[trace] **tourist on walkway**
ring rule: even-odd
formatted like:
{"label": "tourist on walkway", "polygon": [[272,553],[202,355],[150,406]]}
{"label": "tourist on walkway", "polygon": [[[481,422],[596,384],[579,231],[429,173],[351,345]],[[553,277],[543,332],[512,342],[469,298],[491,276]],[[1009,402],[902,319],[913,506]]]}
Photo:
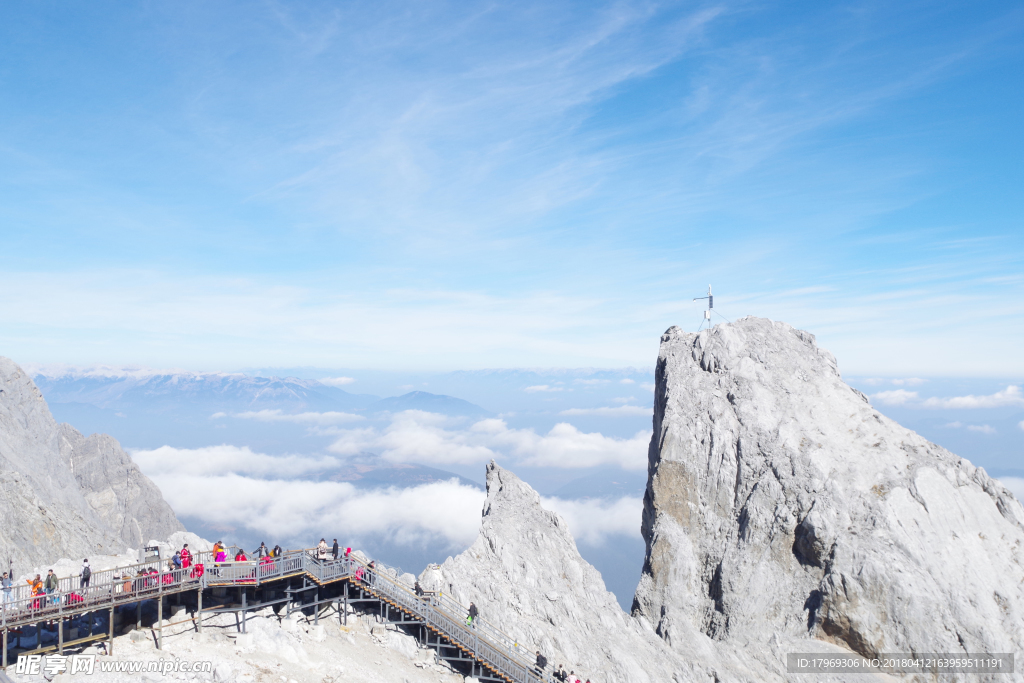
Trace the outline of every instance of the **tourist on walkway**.
{"label": "tourist on walkway", "polygon": [[247,561],[248,559],[245,554],[243,549],[239,549],[235,557],[235,561]]}
{"label": "tourist on walkway", "polygon": [[88,560],[86,557],[83,561],[83,565],[81,573],[81,589],[83,592],[89,589],[91,578],[91,568]]}
{"label": "tourist on walkway", "polygon": [[222,541],[218,541],[214,547],[214,561],[218,563],[221,562],[225,562],[227,557],[226,549]]}
{"label": "tourist on walkway", "polygon": [[4,604],[12,602],[12,581],[7,572],[3,572],[2,581],[0,581],[0,585],[2,585],[3,599]]}
{"label": "tourist on walkway", "polygon": [[546,657],[545,658],[538,649],[536,652],[536,661],[535,665],[537,673],[543,676],[544,669],[545,669],[548,663]]}
{"label": "tourist on walkway", "polygon": [[328,555],[328,547],[325,539],[323,537],[319,543],[317,547],[316,554],[317,559],[322,560],[326,560]]}
{"label": "tourist on walkway", "polygon": [[180,565],[184,570],[190,567],[192,563],[192,557],[191,553],[188,548],[188,544],[186,542],[180,552]]}
{"label": "tourist on walkway", "polygon": [[274,548],[272,552],[272,557],[278,558],[283,555],[283,549],[278,543]]}
{"label": "tourist on walkway", "polygon": [[31,587],[31,594],[34,599],[31,603],[31,609],[35,610],[43,608],[43,600],[45,600],[45,594],[42,581],[38,573],[33,580],[27,580]]}
{"label": "tourist on walkway", "polygon": [[468,609],[468,614],[466,624],[468,626],[475,628],[475,622],[477,617],[479,613],[478,609],[472,601]]}
{"label": "tourist on walkway", "polygon": [[269,555],[269,551],[265,543],[266,542],[261,542],[261,543],[257,551],[257,556],[261,559]]}
{"label": "tourist on walkway", "polygon": [[339,555],[339,545],[336,537],[333,541],[333,546],[332,550],[333,560],[337,560]]}
{"label": "tourist on walkway", "polygon": [[49,601],[52,604],[57,604],[58,598],[53,594],[57,591],[59,584],[58,580],[52,568],[50,569],[44,584],[44,590],[46,595],[50,596]]}

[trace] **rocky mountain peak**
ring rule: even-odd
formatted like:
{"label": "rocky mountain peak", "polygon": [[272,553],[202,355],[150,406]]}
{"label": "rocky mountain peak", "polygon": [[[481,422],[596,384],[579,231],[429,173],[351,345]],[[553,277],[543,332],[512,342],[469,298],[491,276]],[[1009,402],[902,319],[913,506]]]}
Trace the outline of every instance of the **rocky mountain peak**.
{"label": "rocky mountain peak", "polygon": [[157,488],[140,470],[112,436],[97,434],[86,437],[69,425],[56,423],[34,381],[12,360],[0,357],[0,559],[12,561],[18,566],[43,564],[61,557],[120,553],[127,547],[137,548],[152,539],[165,539],[183,528]]}
{"label": "rocky mountain peak", "polygon": [[982,470],[885,417],[860,393],[843,382],[834,357],[816,345],[814,336],[770,319],[747,318],[694,335],[671,327],[662,338],[656,376],[655,415],[642,529],[648,552],[633,610],[654,624],[660,637],[674,646],[694,628],[718,641],[764,641],[776,634],[829,641],[868,656],[880,652],[1003,652],[1019,650],[1024,642],[1024,511],[1011,494]]}

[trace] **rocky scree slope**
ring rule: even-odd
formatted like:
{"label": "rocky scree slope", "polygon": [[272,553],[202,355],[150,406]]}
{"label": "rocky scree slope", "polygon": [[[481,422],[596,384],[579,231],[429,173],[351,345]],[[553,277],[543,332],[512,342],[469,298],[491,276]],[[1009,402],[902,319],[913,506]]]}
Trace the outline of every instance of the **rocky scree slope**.
{"label": "rocky scree slope", "polygon": [[28,375],[11,360],[0,356],[0,559],[22,566],[43,564],[62,556],[87,557],[92,554],[115,554],[129,547],[137,548],[152,539],[167,539],[172,533],[185,530],[157,488],[139,469],[111,436],[95,434],[87,438],[68,425],[55,422],[41,393]]}
{"label": "rocky scree slope", "polygon": [[672,327],[662,338],[656,374],[655,413],[642,530],[648,548],[634,608],[674,650],[685,651],[694,629],[720,642],[765,645],[784,658],[780,641],[828,641],[865,655],[887,652],[1020,653],[1024,646],[1024,511],[1012,494],[982,470],[880,414],[863,394],[843,383],[833,355],[817,347],[813,335],[772,320],[747,318],[694,335]]}

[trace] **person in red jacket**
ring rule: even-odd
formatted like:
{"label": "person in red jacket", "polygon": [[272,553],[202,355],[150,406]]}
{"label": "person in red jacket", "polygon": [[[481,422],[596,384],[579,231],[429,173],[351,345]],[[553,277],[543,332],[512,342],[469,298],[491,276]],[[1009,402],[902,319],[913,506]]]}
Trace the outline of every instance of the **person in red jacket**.
{"label": "person in red jacket", "polygon": [[190,567],[192,563],[192,557],[191,553],[188,548],[188,544],[184,544],[180,552],[181,567],[184,569]]}
{"label": "person in red jacket", "polygon": [[247,557],[242,549],[239,549],[239,550],[235,557],[235,561],[247,561]]}

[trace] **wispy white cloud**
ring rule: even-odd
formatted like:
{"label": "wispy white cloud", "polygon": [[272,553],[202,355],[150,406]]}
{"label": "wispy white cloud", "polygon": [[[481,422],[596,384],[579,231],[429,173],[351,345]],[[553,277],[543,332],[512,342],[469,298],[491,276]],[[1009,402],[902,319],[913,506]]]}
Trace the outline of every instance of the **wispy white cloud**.
{"label": "wispy white cloud", "polygon": [[342,429],[337,431],[338,439],[328,448],[331,452],[346,455],[362,452],[374,452],[391,461],[442,464],[468,464],[503,458],[526,465],[548,467],[579,468],[603,465],[616,465],[628,469],[642,469],[646,467],[650,432],[641,432],[629,439],[607,437],[599,433],[586,433],[567,423],[556,424],[545,434],[538,434],[533,429],[511,429],[504,420],[496,418],[481,420],[463,429],[452,428],[452,418],[420,411],[405,411],[392,416],[390,424],[386,428]]}
{"label": "wispy white cloud", "polygon": [[970,395],[947,398],[932,397],[924,400],[922,406],[928,408],[991,408],[1015,405],[1024,405],[1024,394],[1018,386],[1010,385],[1005,389],[993,394],[980,396]]}
{"label": "wispy white cloud", "polygon": [[620,380],[621,385],[622,384],[635,384],[635,380],[628,378],[624,378]]}
{"label": "wispy white cloud", "polygon": [[528,393],[547,392],[560,392],[564,390],[564,388],[559,386],[545,385],[533,385],[525,388],[522,390]]}
{"label": "wispy white cloud", "polygon": [[927,382],[927,380],[914,377],[908,378],[867,378],[860,381],[870,386],[877,386],[887,384],[891,384],[897,386],[918,386]]}
{"label": "wispy white cloud", "polygon": [[338,467],[341,463],[338,458],[328,456],[286,455],[274,456],[252,451],[248,446],[242,447],[225,444],[216,446],[188,449],[165,446],[154,449],[139,449],[131,451],[133,459],[146,474],[150,476],[185,473],[199,477],[229,473],[250,477],[279,479],[284,478],[290,479],[316,472]]}
{"label": "wispy white cloud", "polygon": [[435,544],[451,550],[459,550],[470,544],[477,534],[484,493],[476,488],[459,484],[454,480],[401,489],[360,490],[347,483],[263,479],[220,473],[202,476],[183,471],[150,475],[176,513],[197,517],[217,526],[233,526],[260,531],[270,539],[307,537],[314,541],[324,534],[324,529],[344,529],[349,537],[338,539],[345,543],[361,537],[408,546]]}
{"label": "wispy white cloud", "polygon": [[593,545],[602,544],[616,536],[640,537],[640,529],[643,505],[642,499],[638,497],[624,497],[611,501],[590,499],[582,500],[570,500],[546,497],[541,499],[544,507],[557,513],[565,519],[575,539],[582,542]]}
{"label": "wispy white cloud", "polygon": [[363,452],[375,452],[391,462],[414,462],[436,464],[467,464],[483,462],[498,456],[474,430],[451,430],[445,428],[452,420],[446,416],[420,411],[410,410],[392,414],[390,423],[383,429],[372,428],[339,430],[337,440],[328,448],[331,452],[347,455]]}
{"label": "wispy white cloud", "polygon": [[350,377],[340,376],[341,377],[323,378],[317,380],[322,384],[333,387],[342,387],[354,383],[356,380]]}
{"label": "wispy white cloud", "polygon": [[1024,394],[1018,386],[1010,385],[1005,389],[989,395],[968,395],[944,398],[940,397],[930,397],[922,400],[918,392],[901,389],[883,391],[869,395],[873,400],[886,405],[910,405],[917,407],[939,409],[970,409],[993,408],[1007,406],[1024,406]]}
{"label": "wispy white cloud", "polygon": [[310,425],[325,426],[364,420],[364,416],[335,411],[321,412],[285,413],[279,409],[265,409],[258,411],[248,411],[232,414],[234,418],[254,420],[264,422],[286,422]]}
{"label": "wispy white cloud", "polygon": [[613,407],[579,408],[563,410],[558,414],[568,416],[579,416],[590,415],[610,417],[641,416],[652,415],[652,409],[639,406],[625,405]]}
{"label": "wispy white cloud", "polygon": [[901,389],[878,392],[870,395],[870,398],[885,405],[905,405],[918,400],[918,393]]}
{"label": "wispy white cloud", "polygon": [[955,421],[943,425],[948,428],[965,428],[968,430],[988,434],[994,434],[997,430],[991,426],[986,424],[985,425],[965,424],[959,421]]}

